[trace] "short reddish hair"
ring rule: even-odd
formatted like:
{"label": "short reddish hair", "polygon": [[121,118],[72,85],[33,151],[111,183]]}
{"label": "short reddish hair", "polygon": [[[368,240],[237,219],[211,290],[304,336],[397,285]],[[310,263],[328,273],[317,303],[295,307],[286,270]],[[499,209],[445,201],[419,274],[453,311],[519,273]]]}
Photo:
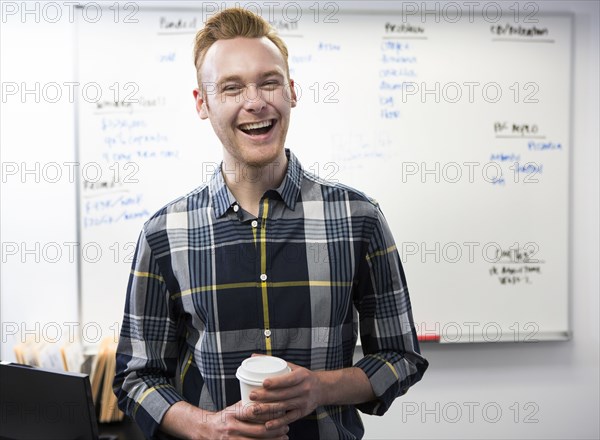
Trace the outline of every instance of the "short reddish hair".
{"label": "short reddish hair", "polygon": [[198,85],[202,88],[200,73],[202,64],[206,54],[212,44],[219,40],[228,39],[232,39],[237,37],[252,38],[259,38],[266,37],[275,44],[283,56],[286,72],[289,80],[288,50],[287,47],[274,28],[263,18],[256,14],[241,8],[230,8],[224,10],[207,20],[204,27],[198,31],[195,38],[194,53],[194,62],[197,72]]}

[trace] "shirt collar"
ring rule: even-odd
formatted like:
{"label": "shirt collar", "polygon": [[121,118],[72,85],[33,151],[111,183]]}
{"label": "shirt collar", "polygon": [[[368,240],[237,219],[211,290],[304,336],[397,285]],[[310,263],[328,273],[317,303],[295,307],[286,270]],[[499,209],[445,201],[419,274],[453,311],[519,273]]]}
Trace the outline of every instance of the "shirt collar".
{"label": "shirt collar", "polygon": [[222,162],[218,169],[214,173],[209,183],[209,190],[214,211],[216,218],[220,217],[226,212],[229,207],[235,203],[235,199],[229,190],[225,182],[221,172]]}
{"label": "shirt collar", "polygon": [[[294,210],[300,191],[303,172],[301,164],[293,153],[288,149],[284,149],[288,159],[288,164],[286,174],[282,182],[278,188],[272,190],[277,192],[289,209]],[[233,205],[237,202],[225,182],[221,171],[222,163],[221,165],[215,172],[209,183],[209,189],[216,218],[220,217]]]}

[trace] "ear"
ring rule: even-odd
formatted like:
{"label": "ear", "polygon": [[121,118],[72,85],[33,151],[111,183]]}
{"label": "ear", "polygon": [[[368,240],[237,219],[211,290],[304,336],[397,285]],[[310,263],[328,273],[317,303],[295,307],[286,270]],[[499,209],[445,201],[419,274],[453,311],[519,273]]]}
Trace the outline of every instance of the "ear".
{"label": "ear", "polygon": [[197,88],[193,90],[193,94],[196,104],[196,109],[198,114],[201,119],[206,119],[208,118],[208,114],[206,102],[204,101],[202,97],[202,92]]}
{"label": "ear", "polygon": [[290,96],[291,108],[296,107],[297,103],[297,98],[295,90],[294,80],[290,79],[289,83],[290,85]]}

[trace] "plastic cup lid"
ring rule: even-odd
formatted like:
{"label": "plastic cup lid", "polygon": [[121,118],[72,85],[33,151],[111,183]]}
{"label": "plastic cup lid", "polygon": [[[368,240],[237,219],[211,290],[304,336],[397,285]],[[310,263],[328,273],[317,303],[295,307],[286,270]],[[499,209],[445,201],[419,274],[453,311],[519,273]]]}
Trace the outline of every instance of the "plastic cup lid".
{"label": "plastic cup lid", "polygon": [[272,356],[257,356],[245,359],[237,370],[236,377],[241,380],[247,383],[262,384],[263,380],[267,378],[281,375],[291,371],[286,361],[280,358]]}

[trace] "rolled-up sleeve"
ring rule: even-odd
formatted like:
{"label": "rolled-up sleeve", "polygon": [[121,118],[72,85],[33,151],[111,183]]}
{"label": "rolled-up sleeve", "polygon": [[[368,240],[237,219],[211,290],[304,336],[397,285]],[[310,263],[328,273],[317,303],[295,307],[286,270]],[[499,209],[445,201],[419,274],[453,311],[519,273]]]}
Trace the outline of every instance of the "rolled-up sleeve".
{"label": "rolled-up sleeve", "polygon": [[412,314],[411,305],[406,280],[398,252],[388,225],[379,208],[375,206],[376,218],[367,249],[359,266],[359,280],[354,301],[359,313],[360,334],[364,357],[354,365],[363,370],[371,383],[376,399],[356,406],[361,411],[368,414],[381,415],[385,413],[396,398],[406,393],[409,388],[421,379],[428,366],[427,360],[421,356]]}
{"label": "rolled-up sleeve", "polygon": [[184,399],[173,386],[173,379],[176,373],[178,357],[178,341],[181,331],[175,304],[171,299],[154,254],[149,245],[145,230],[139,236],[127,289],[127,296],[116,360],[116,375],[112,386],[118,399],[119,408],[139,425],[147,438],[158,438],[158,428],[166,411],[175,403]]}

